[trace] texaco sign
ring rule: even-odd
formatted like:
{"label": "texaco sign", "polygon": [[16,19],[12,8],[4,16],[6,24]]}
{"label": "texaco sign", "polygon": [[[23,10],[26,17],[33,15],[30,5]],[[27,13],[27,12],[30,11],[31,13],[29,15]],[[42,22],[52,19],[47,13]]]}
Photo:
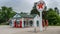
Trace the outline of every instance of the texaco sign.
{"label": "texaco sign", "polygon": [[43,10],[45,6],[45,2],[43,1],[39,1],[36,6],[37,10]]}

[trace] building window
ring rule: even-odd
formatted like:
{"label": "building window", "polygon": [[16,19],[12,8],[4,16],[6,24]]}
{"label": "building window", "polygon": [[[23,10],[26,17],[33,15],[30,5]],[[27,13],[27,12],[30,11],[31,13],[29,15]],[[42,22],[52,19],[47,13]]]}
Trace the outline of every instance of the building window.
{"label": "building window", "polygon": [[12,20],[9,21],[10,27],[12,24]]}
{"label": "building window", "polygon": [[33,21],[30,21],[30,26],[33,26]]}
{"label": "building window", "polygon": [[37,26],[39,26],[39,21],[37,21]]}
{"label": "building window", "polygon": [[25,22],[24,20],[24,28],[25,26],[26,20]]}

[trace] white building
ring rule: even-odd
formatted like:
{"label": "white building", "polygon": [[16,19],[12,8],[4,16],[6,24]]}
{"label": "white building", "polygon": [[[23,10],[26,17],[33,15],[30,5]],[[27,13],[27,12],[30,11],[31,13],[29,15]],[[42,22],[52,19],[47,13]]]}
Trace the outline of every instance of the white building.
{"label": "white building", "polygon": [[13,21],[9,24],[13,27],[21,27],[19,28],[26,27],[35,27],[39,26],[39,16],[36,14],[29,15],[25,13],[24,14],[20,14],[18,13],[10,20]]}

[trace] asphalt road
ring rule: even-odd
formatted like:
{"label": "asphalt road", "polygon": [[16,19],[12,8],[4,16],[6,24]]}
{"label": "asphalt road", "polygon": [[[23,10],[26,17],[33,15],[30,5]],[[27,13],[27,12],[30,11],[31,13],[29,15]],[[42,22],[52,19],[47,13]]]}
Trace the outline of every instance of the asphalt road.
{"label": "asphalt road", "polygon": [[47,30],[45,30],[41,32],[39,31],[39,27],[36,28],[36,32],[34,32],[34,27],[26,28],[13,28],[8,25],[0,25],[0,34],[60,34],[60,26],[48,26]]}

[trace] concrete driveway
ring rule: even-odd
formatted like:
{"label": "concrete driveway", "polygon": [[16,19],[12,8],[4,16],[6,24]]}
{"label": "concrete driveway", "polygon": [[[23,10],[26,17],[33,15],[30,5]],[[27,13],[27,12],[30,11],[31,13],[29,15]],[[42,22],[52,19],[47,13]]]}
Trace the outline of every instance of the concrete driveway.
{"label": "concrete driveway", "polygon": [[60,26],[50,26],[46,29],[48,30],[45,30],[42,32],[39,31],[39,27],[36,28],[36,32],[34,32],[34,27],[26,28],[12,28],[8,25],[0,25],[0,34],[60,34]]}

